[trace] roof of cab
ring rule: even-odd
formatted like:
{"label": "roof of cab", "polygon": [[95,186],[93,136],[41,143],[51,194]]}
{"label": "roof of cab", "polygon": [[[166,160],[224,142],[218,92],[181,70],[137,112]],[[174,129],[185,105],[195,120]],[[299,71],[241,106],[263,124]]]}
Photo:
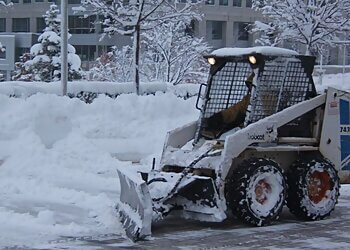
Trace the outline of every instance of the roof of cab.
{"label": "roof of cab", "polygon": [[293,56],[300,55],[295,51],[291,50],[282,48],[265,46],[256,46],[258,47],[242,48],[223,48],[215,50],[207,56],[205,57],[232,57],[248,55],[255,54],[259,54],[273,56]]}

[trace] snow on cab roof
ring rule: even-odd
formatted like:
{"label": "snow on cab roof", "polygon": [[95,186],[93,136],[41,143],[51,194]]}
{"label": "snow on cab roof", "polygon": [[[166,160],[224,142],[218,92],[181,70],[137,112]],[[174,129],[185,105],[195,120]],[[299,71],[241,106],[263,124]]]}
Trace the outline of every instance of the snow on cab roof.
{"label": "snow on cab roof", "polygon": [[242,48],[223,48],[215,50],[210,54],[210,56],[223,57],[240,56],[252,54],[257,53],[265,55],[286,56],[294,56],[299,54],[295,51],[287,49],[274,47],[264,46],[256,46],[258,47]]}

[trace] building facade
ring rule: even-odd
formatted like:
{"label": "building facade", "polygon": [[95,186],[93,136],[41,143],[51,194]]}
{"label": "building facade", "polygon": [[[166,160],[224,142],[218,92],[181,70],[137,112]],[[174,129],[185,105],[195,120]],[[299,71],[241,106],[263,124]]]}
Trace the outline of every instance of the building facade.
{"label": "building facade", "polygon": [[[246,30],[247,25],[263,17],[251,9],[251,0],[208,0],[200,7],[204,15],[201,22],[194,23],[194,31],[195,35],[205,38],[213,48],[226,47],[224,46],[237,47],[247,47],[254,44],[252,36]],[[37,42],[38,37],[45,27],[44,19],[42,16],[48,9],[50,4],[54,2],[59,5],[61,1],[51,0],[10,0],[14,5],[10,8],[6,8],[0,7],[0,40],[9,35],[15,37],[15,49],[13,54],[8,62],[13,64],[13,59],[18,60],[19,56],[25,52],[29,52],[31,46]],[[83,18],[73,12],[72,7],[76,7],[80,5],[80,0],[68,0],[69,12],[69,31],[72,36],[69,41],[75,48],[82,61],[84,70],[90,68],[97,57],[110,46],[122,46],[130,43],[130,37],[116,36],[112,38],[107,37],[101,41],[101,25],[93,23],[99,19],[95,16]]]}
{"label": "building facade", "polygon": [[[192,32],[199,37],[204,37],[209,44],[214,48],[227,47],[247,47],[255,45],[255,37],[247,31],[247,26],[253,23],[257,20],[264,20],[263,16],[252,9],[252,0],[207,0],[199,7],[204,16],[201,21],[193,23]],[[31,46],[36,43],[39,36],[45,27],[45,24],[43,16],[53,1],[60,6],[60,0],[11,0],[13,6],[9,8],[0,7],[0,41],[3,45],[14,42],[14,46],[9,46],[5,53],[0,52],[0,70],[8,70],[14,68],[14,62],[25,52],[29,52]],[[69,41],[75,48],[82,61],[82,67],[87,70],[92,66],[96,58],[111,46],[121,47],[131,43],[130,37],[117,35],[111,38],[107,37],[101,40],[101,25],[97,23],[99,16],[92,16],[85,18],[75,13],[72,8],[80,5],[81,0],[68,0],[69,26],[69,31],[72,35]],[[341,56],[343,53],[336,51],[332,53],[332,63],[336,64],[343,61]]]}
{"label": "building facade", "polygon": [[[6,49],[6,52],[1,55],[0,62],[0,69],[5,70],[4,64],[13,64],[13,60],[17,61],[22,54],[30,51],[31,46],[36,43],[39,36],[45,27],[45,22],[43,16],[53,2],[60,5],[60,1],[52,0],[10,0],[14,4],[8,8],[0,7],[0,42],[4,45],[9,40],[8,36],[13,37],[15,42],[14,47],[14,51]],[[86,69],[90,68],[95,59],[110,47],[115,46],[120,47],[130,43],[130,37],[120,36],[106,37],[101,40],[101,25],[97,23],[99,17],[93,16],[86,18],[75,13],[71,8],[80,6],[80,0],[68,0],[68,24],[71,37],[69,41],[75,48],[82,61],[82,67]]]}
{"label": "building facade", "polygon": [[254,45],[254,36],[249,33],[247,27],[257,20],[262,20],[263,16],[252,9],[252,0],[207,0],[201,7],[201,11],[203,14],[203,19],[195,25],[195,34],[201,37],[205,37],[206,41],[214,48],[227,47],[248,47]]}

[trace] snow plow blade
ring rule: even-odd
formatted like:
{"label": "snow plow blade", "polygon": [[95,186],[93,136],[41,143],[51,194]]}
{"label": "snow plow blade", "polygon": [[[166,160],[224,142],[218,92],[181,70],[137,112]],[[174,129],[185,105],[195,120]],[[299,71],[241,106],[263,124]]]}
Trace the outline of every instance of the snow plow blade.
{"label": "snow plow blade", "polygon": [[119,202],[117,202],[117,207],[116,207],[127,236],[133,241],[142,240],[151,235],[152,211],[152,200],[146,183],[142,179],[140,173],[133,172],[123,169],[117,169],[119,177],[121,190]]}

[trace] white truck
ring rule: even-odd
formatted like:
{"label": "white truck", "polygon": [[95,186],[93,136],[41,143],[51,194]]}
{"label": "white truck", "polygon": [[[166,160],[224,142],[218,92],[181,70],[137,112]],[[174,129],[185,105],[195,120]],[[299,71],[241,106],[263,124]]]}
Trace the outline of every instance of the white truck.
{"label": "white truck", "polygon": [[117,208],[127,234],[133,240],[143,239],[151,235],[151,224],[173,211],[185,218],[214,222],[220,222],[232,215],[248,223],[259,226],[267,225],[278,219],[285,203],[298,218],[309,220],[318,220],[327,217],[334,210],[339,194],[340,182],[350,182],[350,93],[331,88],[322,94],[317,95],[312,76],[315,61],[315,57],[299,55],[291,50],[267,47],[255,47],[246,49],[228,48],[219,49],[205,57],[211,66],[208,82],[201,85],[197,101],[197,108],[202,111],[198,120],[169,132],[164,147],[160,164],[148,173],[140,173],[127,169],[117,168],[121,186],[121,193]]}

